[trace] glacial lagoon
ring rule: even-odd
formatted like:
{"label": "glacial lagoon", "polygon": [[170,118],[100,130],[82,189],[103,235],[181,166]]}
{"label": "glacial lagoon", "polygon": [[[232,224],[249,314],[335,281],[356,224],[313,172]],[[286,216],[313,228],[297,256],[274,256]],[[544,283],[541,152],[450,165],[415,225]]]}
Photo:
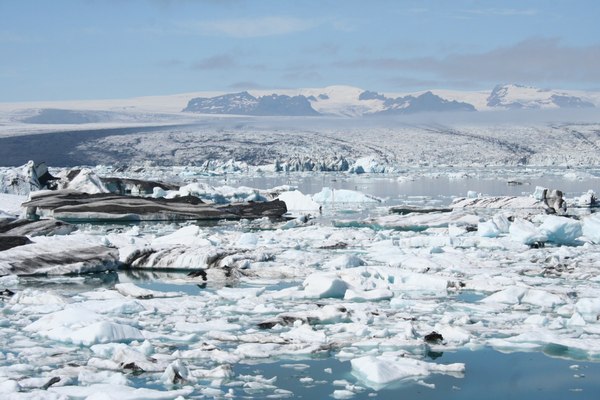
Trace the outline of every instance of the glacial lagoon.
{"label": "glacial lagoon", "polygon": [[[82,224],[74,234],[98,237],[125,252],[129,246],[154,246],[155,239],[173,237],[170,243],[198,243],[208,249],[224,249],[240,267],[234,276],[214,275],[205,280],[188,276],[188,271],[154,268],[61,277],[1,277],[0,286],[16,293],[2,298],[0,321],[0,384],[8,398],[61,398],[93,398],[92,393],[101,391],[126,398],[375,398],[472,399],[485,397],[542,399],[595,398],[600,392],[600,338],[597,261],[600,247],[584,239],[576,245],[549,243],[537,249],[515,241],[508,231],[492,238],[482,237],[453,221],[420,231],[333,226],[336,221],[386,218],[390,206],[446,207],[453,199],[467,194],[529,196],[537,185],[562,189],[568,201],[598,188],[598,171],[518,170],[511,171],[410,172],[405,176],[319,174],[198,176],[193,179],[215,186],[225,185],[266,189],[289,184],[307,195],[321,192],[324,187],[367,194],[374,202],[328,202],[306,222],[284,226],[285,221],[217,222],[188,229],[194,223]],[[371,377],[351,360],[371,361],[380,371]],[[423,337],[435,331],[444,339],[428,342]],[[136,330],[120,336],[114,333],[125,325]],[[194,233],[195,238],[177,236],[182,228]],[[547,217],[533,216],[537,227]],[[42,388],[55,377],[61,377],[46,390]],[[404,359],[415,360],[423,364],[405,364]],[[480,215],[481,220],[490,219],[489,211]],[[438,371],[438,366],[458,366]]]}

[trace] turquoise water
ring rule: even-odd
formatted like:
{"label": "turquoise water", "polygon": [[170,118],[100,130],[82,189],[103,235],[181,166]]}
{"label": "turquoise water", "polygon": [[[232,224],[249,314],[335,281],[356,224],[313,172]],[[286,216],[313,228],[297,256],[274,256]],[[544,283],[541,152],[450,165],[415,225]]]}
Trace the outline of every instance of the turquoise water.
{"label": "turquoise water", "polygon": [[[288,390],[294,393],[294,398],[317,399],[331,398],[333,391],[345,387],[332,384],[336,380],[346,379],[349,383],[364,387],[363,391],[355,395],[355,399],[375,398],[380,399],[424,399],[435,400],[460,399],[464,400],[497,399],[559,400],[566,399],[600,399],[600,363],[584,362],[549,357],[541,353],[518,352],[505,354],[487,348],[476,351],[447,352],[436,358],[435,363],[449,364],[457,362],[466,363],[466,370],[463,378],[441,375],[433,375],[423,380],[428,384],[435,384],[435,389],[412,383],[408,384],[397,383],[376,391],[363,386],[352,374],[350,363],[331,358],[319,360],[284,360],[256,365],[238,365],[233,369],[240,374],[261,374],[266,378],[277,376],[276,384],[279,388]],[[307,369],[295,369],[281,366],[288,364],[305,364]],[[311,377],[313,382],[302,382],[301,378]],[[254,393],[260,398],[268,393]],[[332,373],[325,372],[325,368],[331,368]]]}

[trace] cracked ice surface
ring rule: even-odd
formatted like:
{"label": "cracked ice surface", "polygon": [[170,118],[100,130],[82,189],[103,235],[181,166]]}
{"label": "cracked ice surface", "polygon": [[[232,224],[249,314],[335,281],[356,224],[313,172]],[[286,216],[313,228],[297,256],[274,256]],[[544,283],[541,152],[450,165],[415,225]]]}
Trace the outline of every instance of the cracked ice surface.
{"label": "cracked ice surface", "polygon": [[[396,382],[414,382],[426,385],[430,374],[469,375],[469,364],[431,361],[429,353],[489,347],[504,351],[542,351],[576,359],[600,360],[600,327],[598,222],[596,216],[567,217],[514,213],[509,210],[464,210],[410,215],[381,215],[381,203],[373,202],[370,218],[334,215],[347,223],[330,223],[328,219],[297,220],[294,224],[267,221],[228,223],[213,226],[139,225],[132,229],[82,225],[80,231],[52,239],[56,248],[92,241],[91,236],[118,249],[121,262],[140,250],[153,251],[132,269],[85,276],[46,278],[0,276],[0,288],[9,288],[16,294],[4,296],[0,305],[0,388],[12,398],[98,398],[97,392],[129,399],[220,398],[247,396],[284,398],[293,395],[280,387],[276,377],[241,373],[235,366],[293,359],[297,366],[316,357],[332,358],[351,366],[354,381],[346,382],[332,393],[333,398],[346,398]],[[442,335],[443,340],[427,342],[423,338],[434,331]],[[473,230],[491,221],[497,229],[490,236],[487,229]],[[202,268],[207,275],[190,276],[177,270],[195,271]],[[314,378],[306,376],[300,382],[305,385],[314,384]],[[545,246],[530,246],[532,239],[545,242]],[[44,390],[53,377],[61,379]]]}

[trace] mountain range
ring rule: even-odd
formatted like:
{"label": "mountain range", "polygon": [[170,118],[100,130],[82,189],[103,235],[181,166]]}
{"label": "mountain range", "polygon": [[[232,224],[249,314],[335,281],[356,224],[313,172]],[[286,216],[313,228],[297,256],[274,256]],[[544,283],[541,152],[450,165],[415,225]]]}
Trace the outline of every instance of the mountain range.
{"label": "mountain range", "polygon": [[403,115],[426,112],[445,112],[454,111],[467,112],[497,110],[535,109],[584,108],[596,107],[600,99],[597,93],[541,89],[513,84],[503,84],[495,87],[492,91],[468,92],[433,90],[405,95],[389,95],[347,86],[331,86],[320,89],[307,89],[271,91],[249,91],[225,94],[209,97],[196,97],[191,99],[182,111],[186,112],[206,114],[225,114],[267,116],[307,116],[330,115],[358,116]]}

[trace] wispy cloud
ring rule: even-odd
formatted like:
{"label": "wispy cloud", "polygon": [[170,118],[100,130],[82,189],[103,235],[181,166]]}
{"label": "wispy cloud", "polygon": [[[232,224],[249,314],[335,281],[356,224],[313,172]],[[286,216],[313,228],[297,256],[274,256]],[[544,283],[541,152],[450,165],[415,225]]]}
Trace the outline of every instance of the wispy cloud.
{"label": "wispy cloud", "polygon": [[319,25],[321,22],[314,19],[306,19],[284,16],[268,16],[264,17],[227,19],[223,19],[210,21],[188,22],[179,24],[183,28],[204,35],[223,35],[235,38],[251,38],[282,35],[309,30]]}
{"label": "wispy cloud", "polygon": [[513,45],[479,53],[454,53],[442,58],[430,57],[408,58],[364,58],[335,63],[334,66],[342,68],[373,68],[400,72],[407,71],[432,74],[435,79],[444,79],[486,82],[512,82],[539,83],[576,82],[586,84],[594,84],[600,80],[600,44],[585,46],[570,46],[561,44],[557,38],[532,38]]}
{"label": "wispy cloud", "polygon": [[238,66],[237,62],[229,55],[225,54],[221,54],[205,58],[197,62],[193,63],[192,69],[203,70],[230,69]]}
{"label": "wispy cloud", "polygon": [[0,43],[25,44],[25,43],[39,42],[39,39],[24,35],[8,31],[0,31]]}
{"label": "wispy cloud", "polygon": [[319,81],[323,80],[322,75],[318,72],[314,70],[308,70],[306,71],[293,71],[283,74],[282,77],[283,80],[298,81]]}
{"label": "wispy cloud", "polygon": [[465,13],[474,15],[487,16],[503,16],[507,17],[514,16],[534,16],[538,14],[538,10],[534,9],[525,9],[503,8],[483,8],[481,9],[474,9],[464,10]]}
{"label": "wispy cloud", "polygon": [[241,82],[236,82],[228,86],[230,89],[239,90],[264,89],[266,89],[266,87],[258,83],[250,81],[239,81]]}

